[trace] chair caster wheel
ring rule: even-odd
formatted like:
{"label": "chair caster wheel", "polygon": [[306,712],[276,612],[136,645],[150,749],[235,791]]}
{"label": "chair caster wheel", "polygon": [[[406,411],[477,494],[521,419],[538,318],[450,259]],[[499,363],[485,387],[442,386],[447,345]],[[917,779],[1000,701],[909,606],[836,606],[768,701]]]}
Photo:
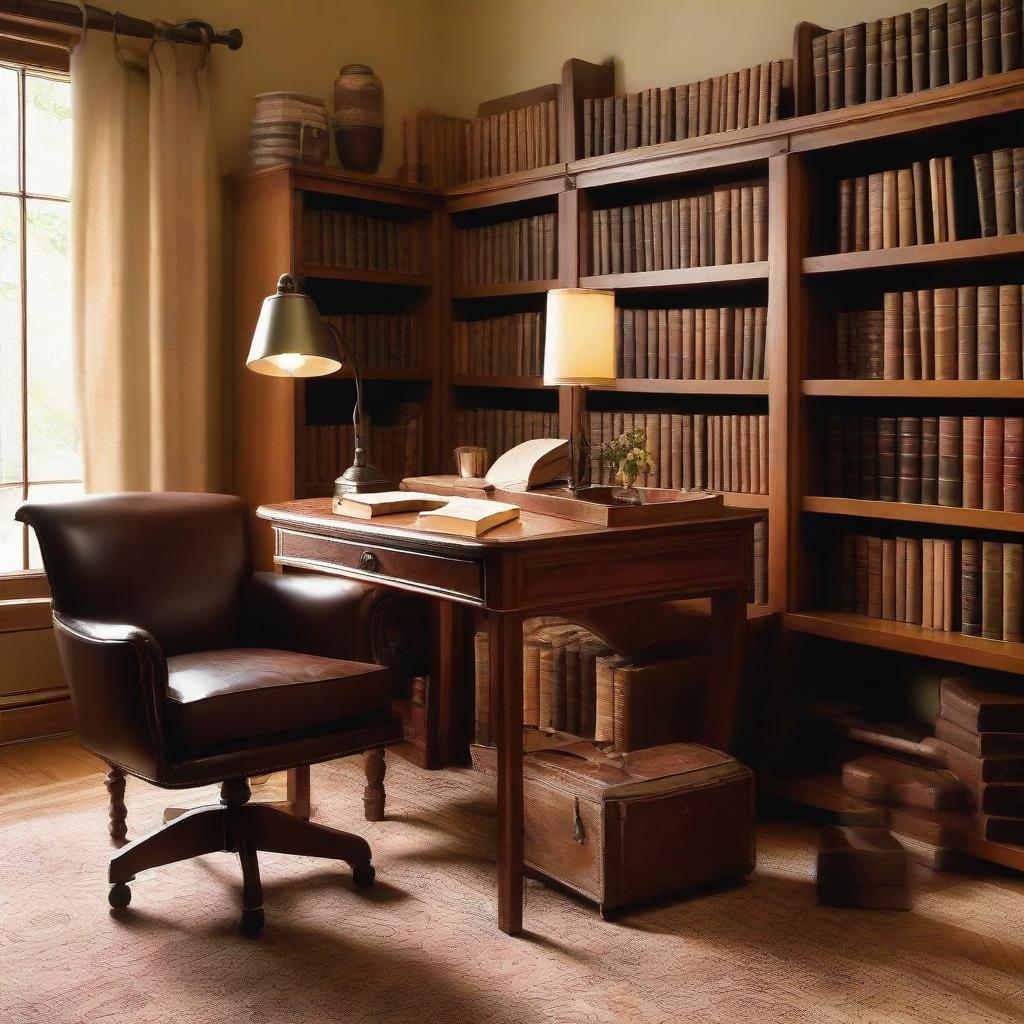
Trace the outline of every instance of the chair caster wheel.
{"label": "chair caster wheel", "polygon": [[375,869],[371,863],[359,864],[353,868],[353,881],[356,886],[360,888],[366,888],[373,884],[375,877]]}
{"label": "chair caster wheel", "polygon": [[254,910],[243,910],[239,927],[241,934],[247,937],[255,937],[262,931],[265,921],[264,910],[261,908]]}
{"label": "chair caster wheel", "polygon": [[108,895],[109,905],[115,909],[124,909],[128,907],[131,901],[131,891],[129,885],[124,882],[118,882],[111,885]]}

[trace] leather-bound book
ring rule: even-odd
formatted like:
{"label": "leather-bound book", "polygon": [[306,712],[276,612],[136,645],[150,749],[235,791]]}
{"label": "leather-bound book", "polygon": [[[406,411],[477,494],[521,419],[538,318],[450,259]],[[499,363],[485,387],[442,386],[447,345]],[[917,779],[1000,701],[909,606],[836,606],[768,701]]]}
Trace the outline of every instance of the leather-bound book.
{"label": "leather-bound book", "polygon": [[763,183],[753,185],[753,206],[754,246],[753,257],[755,261],[762,261],[768,259],[768,198],[767,185]]}
{"label": "leather-bound book", "polygon": [[977,289],[974,285],[957,288],[957,377],[962,380],[977,379]]}
{"label": "leather-bound book", "polygon": [[985,416],[983,420],[982,465],[982,508],[1001,512],[1003,496],[1003,452],[1004,422],[1002,417]]}
{"label": "leather-bound book", "polygon": [[981,77],[982,72],[981,41],[981,0],[965,0],[964,34],[965,46],[965,72],[967,80],[973,80]]}
{"label": "leather-bound book", "polygon": [[882,248],[896,247],[899,243],[899,221],[900,217],[898,187],[898,178],[896,170],[889,169],[882,172]]}
{"label": "leather-bound book", "polygon": [[999,323],[998,327],[999,343],[999,377],[1003,380],[1020,380],[1022,375],[1021,329],[1021,288],[1018,284],[999,285],[998,293],[999,309]]}
{"label": "leather-bound book", "polygon": [[993,154],[989,152],[981,152],[973,155],[973,162],[981,237],[991,237],[997,235],[997,221]]}
{"label": "leather-bound book", "polygon": [[674,489],[680,489],[686,486],[683,467],[684,455],[689,456],[689,451],[684,442],[684,418],[682,414],[672,413],[669,418],[669,432],[670,486]]}
{"label": "leather-bound book", "polygon": [[929,88],[947,84],[948,80],[947,25],[947,5],[943,3],[928,9],[929,76],[928,81]]}
{"label": "leather-bound book", "polygon": [[963,483],[962,496],[963,508],[983,508],[983,498],[982,462],[983,454],[983,418],[976,416],[964,416],[962,422],[963,444],[962,471]]}
{"label": "leather-bound book", "polygon": [[911,50],[911,16],[908,11],[894,16],[895,87],[895,95],[900,96],[907,94],[912,90]]}
{"label": "leather-bound book", "polygon": [[939,704],[939,713],[945,719],[972,733],[1000,732],[1005,733],[1024,733],[1024,694],[986,690],[975,685],[970,679],[960,676],[942,678],[940,683]]}
{"label": "leather-bound book", "polygon": [[1008,148],[1000,148],[993,151],[991,155],[993,186],[993,201],[995,212],[995,235],[1006,235],[1015,233],[1015,220],[1013,178],[1012,150]]}
{"label": "leather-bound book", "polygon": [[674,106],[675,94],[674,89],[670,88],[660,89],[658,96],[659,132],[658,141],[662,143],[674,140],[675,112]]}
{"label": "leather-bound book", "polygon": [[618,274],[623,272],[622,264],[623,242],[623,221],[621,208],[613,208],[608,211],[609,217],[609,273]]}
{"label": "leather-bound book", "polygon": [[769,439],[769,415],[758,415],[756,419],[757,441],[757,452],[759,488],[759,493],[766,495],[769,491],[769,468],[770,462]]}
{"label": "leather-bound book", "polygon": [[616,95],[613,99],[612,107],[613,117],[613,129],[612,136],[613,152],[623,152],[627,147],[626,119],[627,119],[625,95]]}
{"label": "leather-bound book", "polygon": [[835,315],[836,347],[836,369],[837,377],[841,379],[851,379],[856,377],[856,363],[855,354],[851,350],[851,337],[852,333],[851,320],[854,314],[847,311],[837,311]]}
{"label": "leather-bound book", "polygon": [[950,0],[947,4],[947,26],[948,82],[953,84],[966,80],[966,58],[965,45],[966,39],[965,6],[964,0]]}
{"label": "leather-bound book", "polygon": [[626,134],[625,141],[627,150],[637,148],[639,144],[640,126],[640,94],[635,92],[625,94],[625,130]]}
{"label": "leather-bound book", "polygon": [[896,621],[907,622],[907,538],[897,537],[895,541],[894,596],[894,616]]}
{"label": "leather-bound book", "polygon": [[881,23],[876,20],[866,23],[865,29],[863,100],[869,102],[876,100],[881,97],[880,72],[880,39]]}
{"label": "leather-bound book", "polygon": [[828,86],[828,109],[833,110],[842,108],[845,104],[844,93],[844,75],[843,71],[844,39],[842,29],[826,33],[826,51]]}
{"label": "leather-bound book", "polygon": [[838,251],[842,253],[853,251],[853,228],[854,212],[853,208],[854,196],[854,178],[843,178],[839,183],[838,221],[837,226]]}
{"label": "leather-bound book", "polygon": [[867,550],[867,573],[868,577],[867,598],[867,614],[872,618],[882,618],[882,542],[880,537],[868,537]]}
{"label": "leather-bound book", "polygon": [[633,379],[637,377],[636,354],[636,330],[637,312],[632,310],[623,310],[623,345],[622,376],[627,379]]}
{"label": "leather-bound book", "polygon": [[897,498],[901,503],[921,503],[921,418],[915,417],[900,417],[898,423],[898,460]]}
{"label": "leather-bound book", "polygon": [[908,538],[907,543],[906,581],[907,623],[922,624],[923,590],[923,541],[919,538]]}
{"label": "leather-bound book", "polygon": [[1009,642],[1021,642],[1024,638],[1024,609],[1022,605],[1022,576],[1024,576],[1024,546],[1019,543],[1005,542],[1003,546],[1003,607],[1002,640]]}
{"label": "leather-bound book", "polygon": [[865,92],[866,27],[863,22],[843,29],[843,86],[844,106],[850,106],[864,102]]}
{"label": "leather-bound book", "polygon": [[982,571],[981,634],[984,638],[1002,640],[1003,612],[1003,570],[1002,543],[984,540],[981,545],[981,567]]}
{"label": "leather-bound book", "polygon": [[896,418],[891,416],[877,417],[877,498],[883,501],[896,501]]}
{"label": "leather-bound book", "polygon": [[[681,331],[680,372],[681,378],[689,380],[695,379],[696,310],[690,308],[681,310]],[[701,327],[703,324],[703,317],[701,317]]]}
{"label": "leather-bound book", "polygon": [[883,619],[890,621],[895,620],[896,548],[896,542],[894,538],[882,538],[880,542],[881,546],[881,569],[880,573],[881,603],[880,614]]}
{"label": "leather-bound book", "polygon": [[972,538],[965,538],[961,543],[961,632],[974,637],[981,636],[981,550],[980,543]]}
{"label": "leather-bound book", "polygon": [[938,500],[939,505],[950,507],[962,507],[962,422],[959,416],[939,416]]}
{"label": "leather-bound book", "polygon": [[999,376],[999,334],[998,325],[999,303],[998,285],[980,285],[977,290],[977,334],[978,356],[978,380],[997,380]]}
{"label": "leather-bound book", "polygon": [[911,168],[911,175],[913,183],[913,208],[916,243],[923,244],[934,241],[933,226],[931,210],[931,182],[928,161],[919,160],[912,163]]}
{"label": "leather-bound book", "polygon": [[958,588],[960,571],[960,567],[957,558],[957,542],[951,539],[945,539],[941,542],[942,550],[943,621],[941,626],[946,632],[951,632],[957,629],[959,617],[957,603],[959,596]]}
{"label": "leather-bound book", "polygon": [[573,735],[580,735],[581,731],[580,719],[581,703],[580,653],[578,636],[570,639],[564,646],[565,668],[565,709],[563,730]]}
{"label": "leather-bound book", "polygon": [[863,310],[858,317],[858,331],[859,361],[863,364],[862,371],[859,375],[867,379],[878,380],[883,379],[884,361],[884,310]]}
{"label": "leather-bound book", "polygon": [[1000,8],[1000,0],[981,0],[980,32],[981,38],[981,73],[983,77],[999,73],[1001,69]]}
{"label": "leather-bound book", "polygon": [[865,251],[869,248],[868,209],[869,204],[868,195],[868,180],[866,176],[858,176],[853,179],[853,251]]}
{"label": "leather-bound book", "polygon": [[1015,233],[1024,233],[1024,147],[1013,147],[1012,152],[1012,172],[1014,197]]}
{"label": "leather-bound book", "polygon": [[682,375],[682,311],[678,309],[667,310],[666,317],[667,349],[667,371],[664,375],[671,379],[680,379]]}
{"label": "leather-bound book", "polygon": [[882,171],[868,175],[867,179],[868,199],[868,248],[875,251],[884,247],[884,181]]}
{"label": "leather-bound book", "polygon": [[812,61],[814,92],[814,112],[819,112],[829,109],[828,100],[828,84],[826,46],[826,35],[818,35],[812,41]]}
{"label": "leather-bound book", "polygon": [[866,415],[860,417],[861,451],[861,498],[868,500],[878,500],[879,496],[878,481],[878,454],[877,421],[874,416]]}
{"label": "leather-bound book", "polygon": [[869,539],[867,535],[857,534],[854,538],[854,610],[857,614],[867,615],[869,606]]}
{"label": "leather-bound book", "polygon": [[699,737],[702,717],[704,692],[708,682],[706,659],[702,657],[673,659],[637,666],[624,662],[612,665],[613,685],[613,749],[622,752],[635,751],[667,743],[691,741]]}
{"label": "leather-bound book", "polygon": [[1000,65],[1003,72],[1021,68],[1021,7],[1020,0],[1000,0]]}
{"label": "leather-bound book", "polygon": [[938,416],[922,416],[921,421],[921,503],[926,504],[937,504],[938,496]]}
{"label": "leather-bound book", "polygon": [[935,559],[934,554],[935,540],[930,538],[922,538],[921,543],[921,618],[920,623],[923,628],[930,629],[938,628],[934,617],[935,585]]}
{"label": "leather-bound book", "polygon": [[896,244],[900,246],[912,245],[917,243],[914,203],[914,194],[913,171],[911,167],[901,168],[896,172],[897,178],[898,232]]}
{"label": "leather-bound book", "polygon": [[881,19],[878,23],[879,43],[879,89],[878,98],[887,98],[896,95],[895,17],[890,16]]}
{"label": "leather-bound book", "polygon": [[673,138],[679,140],[686,139],[688,135],[687,119],[689,86],[686,84],[674,86],[672,103],[674,116],[673,125]]}
{"label": "leather-bound book", "polygon": [[933,242],[945,242],[950,240],[948,228],[946,198],[945,165],[941,158],[933,158],[928,161],[929,177],[929,187],[931,207],[932,236]]}
{"label": "leather-bound book", "polygon": [[1009,512],[1024,512],[1024,417],[1009,417],[1004,417],[1003,458],[1003,510]]}
{"label": "leather-bound book", "polygon": [[927,8],[917,8],[910,13],[910,50],[911,72],[911,91],[916,92],[929,88],[929,17]]}
{"label": "leather-bound book", "polygon": [[595,714],[594,741],[600,743],[610,743],[614,741],[614,670],[616,666],[625,663],[625,659],[612,655],[596,657],[595,674]]}
{"label": "leather-bound book", "polygon": [[[940,380],[956,380],[958,375],[957,364],[957,329],[956,288],[943,287],[934,289],[934,335],[935,357],[935,379]],[[1018,336],[1019,338],[1019,287],[1013,286],[1013,296],[1017,304]]]}
{"label": "leather-bound book", "polygon": [[988,841],[1020,845],[1024,844],[1024,818],[1003,817],[979,814],[975,818],[977,836]]}
{"label": "leather-bound book", "polygon": [[912,380],[921,379],[920,332],[919,310],[916,291],[905,291],[900,293],[902,304],[902,333],[903,351],[902,355],[903,379]]}
{"label": "leather-bound book", "polygon": [[846,497],[862,498],[860,421],[858,417],[849,415],[842,418],[844,436],[843,445],[843,451],[844,491]]}
{"label": "leather-bound book", "polygon": [[934,313],[934,292],[930,289],[919,289],[917,293],[918,315],[918,334],[920,361],[920,378],[926,380],[934,379],[935,374]]}
{"label": "leather-bound book", "polygon": [[[968,729],[939,715],[935,722],[935,735],[943,745],[942,749],[952,770],[959,775],[958,767],[949,762],[950,755],[958,759],[964,773],[985,781],[1024,781],[1024,732],[999,732]],[[956,756],[954,749],[961,754]]]}

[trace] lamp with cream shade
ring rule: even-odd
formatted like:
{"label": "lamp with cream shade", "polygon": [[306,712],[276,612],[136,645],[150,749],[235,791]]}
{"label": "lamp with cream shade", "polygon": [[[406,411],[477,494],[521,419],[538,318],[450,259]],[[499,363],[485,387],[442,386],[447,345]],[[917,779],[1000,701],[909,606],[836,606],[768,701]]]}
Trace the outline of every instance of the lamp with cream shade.
{"label": "lamp with cream shade", "polygon": [[586,393],[588,386],[614,387],[616,382],[615,349],[615,298],[613,292],[589,289],[568,288],[550,290],[547,294],[544,364],[544,384],[570,387],[571,412],[570,461],[568,488],[573,494],[590,484],[591,447],[587,424]]}
{"label": "lamp with cream shade", "polygon": [[265,298],[256,325],[246,365],[252,371],[269,376],[302,378],[328,375],[341,369],[345,359],[351,365],[355,384],[356,400],[353,416],[355,450],[353,464],[335,481],[334,496],[336,505],[347,493],[362,493],[386,490],[391,484],[368,462],[362,439],[365,421],[360,370],[353,349],[332,324],[323,318],[312,299],[298,290],[294,278],[287,273],[279,278],[276,294]]}

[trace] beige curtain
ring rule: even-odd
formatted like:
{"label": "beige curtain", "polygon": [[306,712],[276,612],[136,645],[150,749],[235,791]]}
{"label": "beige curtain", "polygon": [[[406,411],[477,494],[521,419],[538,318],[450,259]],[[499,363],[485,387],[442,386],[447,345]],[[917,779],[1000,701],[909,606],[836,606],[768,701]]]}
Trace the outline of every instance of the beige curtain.
{"label": "beige curtain", "polygon": [[209,99],[208,54],[203,47],[161,42],[140,47],[122,40],[120,57],[109,34],[91,33],[72,53],[73,165],[72,171],[73,325],[86,490],[90,491],[135,490],[215,490],[223,487],[223,431],[221,287],[220,188]]}

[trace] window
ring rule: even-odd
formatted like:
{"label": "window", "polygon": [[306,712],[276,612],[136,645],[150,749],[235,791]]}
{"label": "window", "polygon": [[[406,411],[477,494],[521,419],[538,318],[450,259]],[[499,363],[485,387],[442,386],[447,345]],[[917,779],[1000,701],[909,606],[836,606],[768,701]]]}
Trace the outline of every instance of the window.
{"label": "window", "polygon": [[12,519],[17,506],[25,499],[70,497],[82,492],[80,446],[75,408],[70,323],[70,207],[71,119],[68,75],[0,61],[0,574],[41,568],[39,553],[31,532]]}

